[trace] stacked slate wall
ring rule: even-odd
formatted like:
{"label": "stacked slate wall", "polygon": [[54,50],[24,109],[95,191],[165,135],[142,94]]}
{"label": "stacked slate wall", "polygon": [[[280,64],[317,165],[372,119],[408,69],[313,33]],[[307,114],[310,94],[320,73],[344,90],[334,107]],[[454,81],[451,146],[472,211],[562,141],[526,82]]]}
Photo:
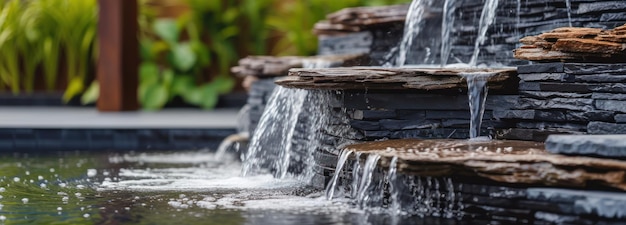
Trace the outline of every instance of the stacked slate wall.
{"label": "stacked slate wall", "polygon": [[626,74],[626,64],[598,64],[576,63],[537,63],[537,64],[517,67],[521,81],[519,87],[520,92],[519,102],[512,110],[496,113],[495,117],[515,123],[516,128],[502,134],[500,138],[544,141],[548,134],[557,133],[584,134],[626,134]]}
{"label": "stacked slate wall", "polygon": [[[485,63],[489,65],[525,65],[529,62],[515,59],[512,51],[519,46],[519,39],[526,36],[539,34],[556,28],[570,26],[566,4],[566,0],[500,0],[494,22],[489,28],[485,42],[480,48],[478,63]],[[352,33],[333,35],[319,35],[319,54],[369,53],[372,60],[372,65],[381,65],[392,61],[403,34],[403,23],[398,22],[390,25],[370,27],[369,30]],[[457,7],[451,35],[451,53],[447,63],[468,63],[472,55],[479,27],[479,22],[485,1],[463,0],[456,2]],[[572,6],[570,11],[572,26],[577,27],[589,27],[609,29],[626,23],[626,3],[621,1],[601,0],[569,0]],[[440,64],[440,59],[441,27],[429,25],[428,29],[420,35],[411,50],[415,52],[407,57],[407,64]],[[442,7],[443,1],[437,1],[434,6],[428,8],[429,14],[436,16],[425,19],[427,24],[441,22]]]}

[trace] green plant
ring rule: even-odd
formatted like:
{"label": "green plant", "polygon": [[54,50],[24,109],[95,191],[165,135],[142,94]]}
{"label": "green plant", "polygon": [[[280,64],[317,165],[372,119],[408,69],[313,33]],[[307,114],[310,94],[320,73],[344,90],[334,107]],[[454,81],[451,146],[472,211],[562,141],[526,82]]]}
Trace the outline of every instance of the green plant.
{"label": "green plant", "polygon": [[19,94],[22,89],[28,92],[33,92],[37,69],[42,68],[46,86],[49,91],[54,89],[57,81],[61,56],[65,56],[64,60],[68,86],[63,98],[66,101],[83,92],[89,69],[94,62],[94,56],[97,16],[96,0],[83,0],[79,1],[67,0],[4,0],[0,15],[0,51],[2,55],[0,62],[0,77],[5,85],[9,86],[14,94]]}

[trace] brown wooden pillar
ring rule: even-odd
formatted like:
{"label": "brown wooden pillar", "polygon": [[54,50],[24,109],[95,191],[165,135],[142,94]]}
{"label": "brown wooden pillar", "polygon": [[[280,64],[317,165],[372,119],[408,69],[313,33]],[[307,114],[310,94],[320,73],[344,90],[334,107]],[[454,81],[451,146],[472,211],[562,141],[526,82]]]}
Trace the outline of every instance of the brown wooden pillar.
{"label": "brown wooden pillar", "polygon": [[99,111],[119,111],[138,110],[138,105],[137,97],[138,77],[139,53],[137,33],[138,35],[138,24],[137,17],[138,9],[137,0],[99,0],[99,16],[98,34],[100,45],[97,74],[99,85],[100,83],[100,93],[97,105]]}

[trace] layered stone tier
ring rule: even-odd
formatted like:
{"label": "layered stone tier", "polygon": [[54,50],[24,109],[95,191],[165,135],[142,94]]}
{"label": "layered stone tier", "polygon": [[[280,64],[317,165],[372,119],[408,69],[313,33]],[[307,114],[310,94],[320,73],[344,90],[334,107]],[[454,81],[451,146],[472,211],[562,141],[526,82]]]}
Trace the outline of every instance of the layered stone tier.
{"label": "layered stone tier", "polygon": [[429,91],[434,90],[462,91],[467,89],[467,84],[465,76],[469,76],[485,74],[492,75],[488,78],[490,90],[507,90],[513,92],[516,90],[517,80],[515,68],[485,69],[473,69],[467,68],[463,69],[447,68],[410,68],[406,67],[398,68],[368,67],[351,67],[349,68],[307,69],[292,69],[289,73],[290,76],[276,81],[279,85],[293,88],[308,89],[319,89],[342,90],[366,89],[373,90],[379,89],[384,90],[389,90],[412,89]]}

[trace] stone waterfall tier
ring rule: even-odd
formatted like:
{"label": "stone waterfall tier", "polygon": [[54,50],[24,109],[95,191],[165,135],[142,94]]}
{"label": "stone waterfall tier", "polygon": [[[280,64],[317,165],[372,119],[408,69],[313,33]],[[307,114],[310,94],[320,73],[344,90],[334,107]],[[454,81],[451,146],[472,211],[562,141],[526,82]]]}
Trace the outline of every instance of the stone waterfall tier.
{"label": "stone waterfall tier", "polygon": [[515,68],[490,69],[482,69],[466,68],[462,69],[450,68],[410,68],[406,67],[398,68],[368,67],[352,67],[350,68],[308,69],[291,69],[288,77],[278,80],[277,84],[287,87],[295,88],[308,89],[353,90],[357,89],[378,90],[390,90],[411,89],[424,91],[443,90],[454,91],[467,90],[467,83],[461,75],[476,74],[494,74],[489,78],[488,83],[490,90],[504,90],[515,91],[517,84],[516,72]]}
{"label": "stone waterfall tier", "polygon": [[[518,67],[518,75],[521,80],[519,86],[520,95],[519,102],[512,110],[493,114],[496,118],[516,121],[516,129],[502,135],[506,138],[536,140],[537,136],[533,137],[528,133],[543,133],[537,137],[546,138],[545,134],[553,133],[594,134],[626,134],[626,86],[624,82],[626,78],[626,64],[599,64],[577,63],[542,63]],[[522,138],[520,134],[528,136]]]}
{"label": "stone waterfall tier", "polygon": [[455,140],[417,140],[405,139],[363,143],[347,146],[346,149],[371,154],[377,154],[382,156],[381,163],[384,168],[393,157],[398,157],[398,171],[402,173],[420,176],[476,176],[490,179],[497,182],[546,186],[573,187],[589,188],[609,187],[626,191],[626,181],[623,176],[626,172],[626,161],[585,157],[578,157],[553,154],[546,151],[541,143],[517,141],[498,141],[492,140],[483,142],[479,141]]}
{"label": "stone waterfall tier", "polygon": [[367,56],[362,54],[350,54],[348,55],[337,55],[315,56],[285,56],[281,57],[273,56],[250,56],[240,59],[237,66],[231,68],[231,72],[239,76],[255,76],[261,78],[269,77],[286,76],[289,69],[293,68],[332,67],[366,65],[368,61]]}
{"label": "stone waterfall tier", "polygon": [[[349,121],[345,124],[339,124],[329,127],[329,133],[334,136],[357,141],[375,140],[382,138],[398,139],[403,138],[469,138],[470,115],[466,81],[459,75],[474,73],[494,73],[489,82],[490,94],[487,98],[482,134],[494,136],[501,131],[515,127],[514,123],[494,118],[493,114],[502,114],[513,108],[518,103],[517,86],[518,81],[514,69],[445,69],[358,67],[356,68],[306,69],[294,69],[289,72],[291,76],[279,79],[276,83],[283,86],[307,89],[321,89],[338,90],[335,94],[338,98],[331,106],[336,109],[347,113]],[[347,128],[352,132],[338,134],[336,130],[343,131]]]}
{"label": "stone waterfall tier", "polygon": [[[350,194],[355,161],[363,161],[368,155],[377,154],[381,156],[378,169],[374,173],[374,178],[383,179],[381,174],[387,171],[393,157],[398,157],[397,164],[398,173],[394,187],[404,191],[398,195],[402,200],[401,209],[424,216],[438,216],[461,215],[463,221],[473,221],[479,224],[498,222],[506,224],[620,224],[626,217],[626,187],[623,175],[626,171],[626,162],[617,160],[562,156],[545,152],[541,143],[513,141],[492,141],[487,143],[476,141],[444,140],[391,140],[351,145],[345,148],[354,151],[345,167],[340,172],[339,186]],[[381,194],[390,208],[394,193]]]}
{"label": "stone waterfall tier", "polygon": [[626,25],[621,26],[610,30],[605,30],[594,28],[578,28],[570,27],[560,28],[535,36],[529,36],[523,38],[519,41],[525,45],[515,50],[515,57],[519,59],[535,61],[554,61],[577,62],[626,62]]}
{"label": "stone waterfall tier", "polygon": [[[381,65],[392,60],[391,50],[400,42],[403,32],[404,21],[391,22],[396,18],[405,17],[407,10],[397,9],[405,6],[408,10],[408,4],[399,6],[389,6],[389,9],[361,7],[342,11],[332,14],[328,18],[317,25],[314,31],[320,34],[319,54],[333,54],[368,53],[376,65]],[[506,65],[517,65],[526,64],[525,61],[514,59],[512,50],[517,47],[519,39],[525,36],[539,34],[560,27],[569,26],[568,11],[566,5],[567,0],[500,0],[494,23],[488,30],[486,44],[482,45],[478,63],[500,63]],[[450,42],[452,43],[449,63],[469,62],[473,51],[484,1],[462,0],[453,3],[458,7],[454,12],[455,17]],[[568,0],[571,4],[570,16],[572,26],[611,29],[626,23],[626,16],[624,2],[612,0]],[[414,51],[425,52],[427,48],[432,55],[428,60],[421,57],[409,57],[408,64],[438,63],[441,26],[433,28],[429,28],[425,35],[418,37],[423,40],[413,46]],[[426,9],[429,13],[428,21],[437,22],[442,12],[441,8]],[[360,23],[358,18],[377,18],[375,19],[365,19]],[[379,13],[372,16],[371,11]],[[391,15],[392,11],[398,15]]]}

